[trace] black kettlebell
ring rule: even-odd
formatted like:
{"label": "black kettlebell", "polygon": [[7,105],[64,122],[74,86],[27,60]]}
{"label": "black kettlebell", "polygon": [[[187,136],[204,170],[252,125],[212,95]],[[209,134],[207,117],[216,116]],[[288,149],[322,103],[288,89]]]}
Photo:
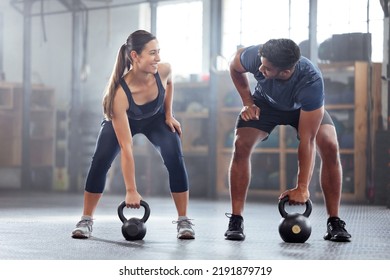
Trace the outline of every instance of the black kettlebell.
{"label": "black kettlebell", "polygon": [[279,202],[278,208],[282,218],[279,225],[279,233],[281,237],[285,242],[292,243],[303,243],[310,237],[311,233],[311,226],[310,222],[308,218],[310,216],[312,209],[312,202],[308,199],[305,204],[307,208],[303,214],[296,213],[288,214],[285,209],[285,204],[289,200],[288,195],[282,199]]}
{"label": "black kettlebell", "polygon": [[148,219],[150,215],[150,207],[145,201],[141,200],[140,205],[145,208],[145,212],[143,217],[141,219],[135,218],[126,219],[123,213],[123,209],[127,206],[124,200],[118,207],[118,215],[120,219],[123,223],[122,228],[122,233],[126,240],[132,241],[137,240],[142,240],[146,234],[146,228],[145,223]]}

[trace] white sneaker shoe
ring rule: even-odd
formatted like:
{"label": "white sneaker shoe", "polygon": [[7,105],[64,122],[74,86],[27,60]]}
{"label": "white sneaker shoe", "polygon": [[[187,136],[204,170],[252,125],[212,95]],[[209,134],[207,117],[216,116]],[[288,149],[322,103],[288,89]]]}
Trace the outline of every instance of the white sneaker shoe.
{"label": "white sneaker shoe", "polygon": [[193,228],[191,227],[195,225],[191,222],[191,220],[187,218],[183,219],[181,219],[177,221],[173,221],[174,224],[177,224],[177,238],[180,239],[195,239],[195,233]]}
{"label": "white sneaker shoe", "polygon": [[76,228],[72,231],[72,238],[75,238],[82,239],[91,237],[92,230],[93,220],[89,219],[82,219],[76,224]]}

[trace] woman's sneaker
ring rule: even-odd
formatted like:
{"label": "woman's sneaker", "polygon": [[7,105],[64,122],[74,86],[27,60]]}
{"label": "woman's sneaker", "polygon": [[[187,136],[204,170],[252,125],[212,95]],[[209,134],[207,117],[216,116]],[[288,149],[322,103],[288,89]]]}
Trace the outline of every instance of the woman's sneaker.
{"label": "woman's sneaker", "polygon": [[195,233],[193,228],[191,227],[194,226],[190,219],[186,218],[179,218],[179,220],[175,221],[172,222],[175,224],[177,224],[177,238],[180,239],[194,239],[195,237]]}
{"label": "woman's sneaker", "polygon": [[72,238],[75,238],[82,239],[91,237],[93,221],[92,219],[83,219],[83,218],[76,224],[76,228],[72,231]]}
{"label": "woman's sneaker", "polygon": [[346,223],[344,221],[337,217],[330,217],[327,222],[327,231],[324,236],[324,239],[327,240],[339,242],[349,242],[351,237],[351,233],[350,235],[345,228]]}

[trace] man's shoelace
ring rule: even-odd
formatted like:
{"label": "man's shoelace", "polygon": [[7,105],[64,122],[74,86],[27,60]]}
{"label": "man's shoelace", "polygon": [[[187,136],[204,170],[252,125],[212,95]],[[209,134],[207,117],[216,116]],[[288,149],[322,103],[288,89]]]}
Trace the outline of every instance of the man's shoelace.
{"label": "man's shoelace", "polygon": [[232,218],[233,215],[230,213],[225,213],[225,216],[229,218],[230,219],[228,229],[230,231],[234,230],[241,229],[241,220],[237,218]]}
{"label": "man's shoelace", "polygon": [[345,229],[346,223],[344,221],[340,220],[336,220],[334,221],[330,221],[331,227],[333,229],[340,229],[344,231],[345,231]]}

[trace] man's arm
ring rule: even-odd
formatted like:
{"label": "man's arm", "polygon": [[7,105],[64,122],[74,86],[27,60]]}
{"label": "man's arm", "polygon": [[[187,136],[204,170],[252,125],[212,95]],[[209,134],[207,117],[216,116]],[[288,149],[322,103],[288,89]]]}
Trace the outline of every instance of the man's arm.
{"label": "man's arm", "polygon": [[304,204],[310,196],[309,187],[315,163],[316,145],[315,141],[324,113],[324,107],[322,107],[313,111],[305,111],[301,110],[298,131],[300,139],[298,150],[298,170],[296,187],[281,194],[280,199],[285,196],[289,196],[289,200],[291,204]]}
{"label": "man's arm", "polygon": [[298,152],[299,168],[298,173],[297,188],[302,187],[307,189],[310,182],[313,170],[316,150],[315,145],[315,138],[322,120],[324,112],[324,106],[316,110],[308,112],[301,110],[298,134],[299,132],[300,142],[298,148]]}
{"label": "man's arm", "polygon": [[252,97],[248,78],[246,73],[247,71],[242,65],[240,59],[241,54],[244,49],[239,49],[236,53],[233,59],[230,64],[230,75],[235,86],[242,100],[243,106],[244,106],[241,112],[241,116],[244,120],[259,119],[259,108],[254,105],[254,102]]}

